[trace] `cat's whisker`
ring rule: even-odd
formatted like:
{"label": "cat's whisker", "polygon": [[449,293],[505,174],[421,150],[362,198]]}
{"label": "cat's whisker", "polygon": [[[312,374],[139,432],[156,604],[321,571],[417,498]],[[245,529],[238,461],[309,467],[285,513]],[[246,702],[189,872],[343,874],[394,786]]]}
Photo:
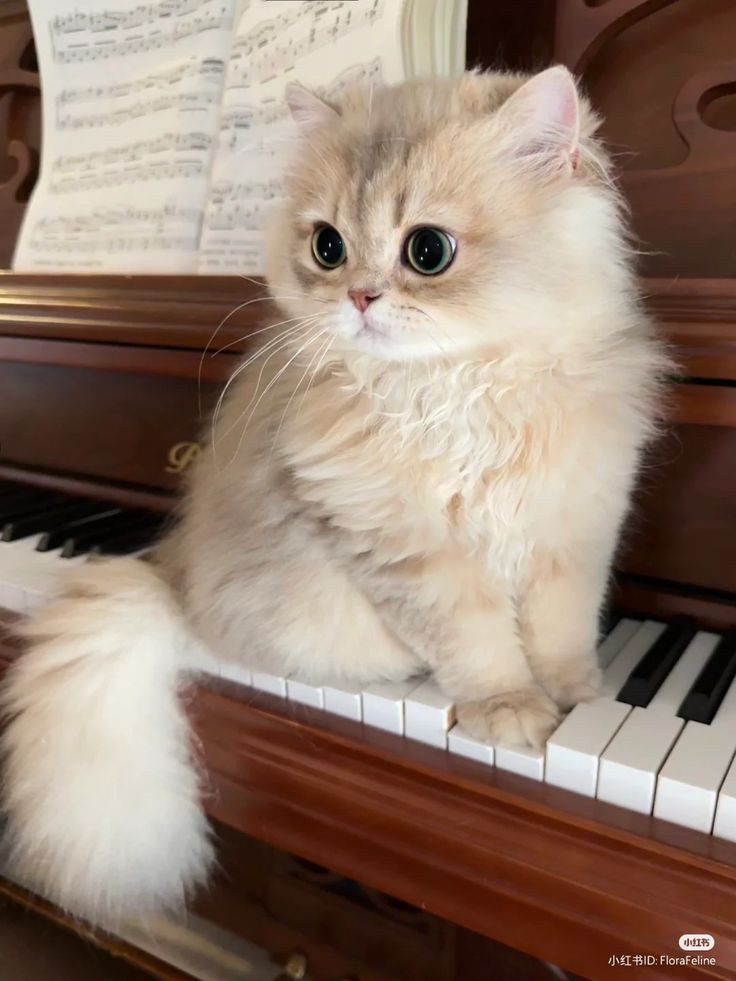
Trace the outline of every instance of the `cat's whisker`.
{"label": "cat's whisker", "polygon": [[[259,385],[266,365],[272,357],[286,347],[292,337],[304,330],[312,328],[312,323],[307,324],[302,322],[281,332],[277,337],[272,339],[237,367],[226,383],[218,399],[213,415],[211,427],[213,458],[216,452],[216,440],[217,426],[226,394],[233,383],[253,362],[270,350],[275,347],[271,352],[261,368],[257,385]],[[307,318],[311,321],[317,318]]]}
{"label": "cat's whisker", "polygon": [[[220,396],[213,420],[213,434],[219,417],[219,410],[229,387],[237,377],[259,358],[268,352],[268,356],[261,366],[256,385],[255,398],[266,367],[272,358],[286,348],[292,340],[299,340],[313,328],[314,324],[318,318],[310,317],[282,332],[278,337],[271,340],[242,363],[233,374],[228,381]],[[223,435],[229,433],[233,426],[231,426]],[[250,407],[250,402],[245,411]]]}
{"label": "cat's whisker", "polygon": [[[286,363],[282,367],[268,384],[263,391],[251,409],[241,432],[231,463],[237,458],[249,425],[262,400],[280,379],[285,372],[308,345],[322,336],[328,328],[323,328],[315,333],[311,334]],[[240,415],[227,432],[230,432],[248,410],[253,401],[251,398],[251,402]]]}
{"label": "cat's whisker", "polygon": [[296,418],[300,416],[311,387],[319,373],[322,367],[324,360],[335,340],[335,336],[333,333],[328,339],[327,343],[321,354],[320,359],[313,371],[296,411]]}
{"label": "cat's whisker", "polygon": [[304,317],[295,317],[273,324],[269,325],[251,332],[236,339],[221,347],[216,351],[211,353],[208,357],[214,357],[231,347],[237,344],[244,342],[257,335],[283,325],[306,319]]}
{"label": "cat's whisker", "polygon": [[[289,410],[299,389],[316,360],[321,354],[323,355],[334,339],[334,335],[330,335],[326,343],[322,348],[318,347],[298,381],[283,411],[272,442],[271,450],[269,454],[269,462],[275,449],[285,420]],[[309,383],[306,390],[308,392]]]}
{"label": "cat's whisker", "polygon": [[[289,284],[271,282],[268,284],[271,288],[289,290],[296,295],[292,297],[274,297],[274,299],[292,299],[307,298],[313,301],[325,304],[331,302],[317,297],[309,293],[292,288]],[[254,285],[262,287],[267,286],[264,281],[255,279],[243,274],[238,274],[241,279]]]}
{"label": "cat's whisker", "polygon": [[[297,296],[288,296],[284,295],[275,297],[270,294],[264,294],[264,295],[246,300],[232,309],[219,323],[210,336],[201,354],[198,366],[197,377],[198,399],[198,410],[200,419],[202,415],[201,386],[202,371],[205,358],[218,333],[231,317],[246,307],[254,303],[272,300],[289,299],[298,300],[303,297]],[[255,280],[248,280],[256,285],[263,286],[263,284]]]}

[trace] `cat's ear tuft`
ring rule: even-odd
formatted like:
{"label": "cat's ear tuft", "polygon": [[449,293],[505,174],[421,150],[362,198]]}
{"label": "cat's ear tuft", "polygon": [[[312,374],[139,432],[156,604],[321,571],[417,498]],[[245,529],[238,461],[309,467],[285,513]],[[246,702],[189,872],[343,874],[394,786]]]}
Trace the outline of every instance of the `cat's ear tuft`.
{"label": "cat's ear tuft", "polygon": [[285,92],[285,98],[292,118],[300,128],[307,132],[323,127],[338,118],[338,113],[330,106],[315,94],[300,84],[296,83],[288,83]]}
{"label": "cat's ear tuft", "polygon": [[547,172],[572,171],[577,166],[579,154],[580,118],[579,99],[574,79],[568,69],[562,66],[555,66],[538,74],[522,85],[501,107],[497,116],[508,126],[515,155],[527,159],[532,165],[536,163]]}

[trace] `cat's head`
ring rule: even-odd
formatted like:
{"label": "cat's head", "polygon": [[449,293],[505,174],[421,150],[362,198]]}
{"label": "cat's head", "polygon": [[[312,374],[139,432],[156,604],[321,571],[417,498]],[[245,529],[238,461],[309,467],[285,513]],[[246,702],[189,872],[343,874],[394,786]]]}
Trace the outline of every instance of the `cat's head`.
{"label": "cat's head", "polygon": [[565,68],[555,67],[532,77],[470,73],[456,80],[428,80],[387,87],[349,89],[329,104],[300,86],[291,86],[286,94],[298,131],[298,149],[287,178],[288,200],[270,226],[268,269],[271,288],[291,317],[313,315],[312,332],[293,332],[308,347],[312,338],[332,338],[332,350],[341,353],[364,352],[384,360],[453,359],[505,351],[518,345],[556,344],[555,333],[568,329],[559,322],[562,311],[576,302],[584,311],[591,286],[610,263],[623,267],[617,201],[605,176],[605,156],[592,138],[597,122]]}

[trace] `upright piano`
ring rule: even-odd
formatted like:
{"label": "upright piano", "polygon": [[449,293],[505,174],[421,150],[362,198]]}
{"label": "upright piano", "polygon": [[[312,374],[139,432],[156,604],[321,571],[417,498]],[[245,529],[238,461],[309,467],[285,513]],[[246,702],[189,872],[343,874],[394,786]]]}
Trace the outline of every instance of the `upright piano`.
{"label": "upright piano", "polygon": [[[268,949],[291,977],[429,981],[453,979],[638,976],[736,978],[736,377],[736,7],[731,0],[530,0],[496,5],[470,0],[468,42],[470,64],[530,69],[558,60],[575,70],[605,118],[603,132],[617,157],[639,247],[642,294],[678,360],[663,433],[646,462],[620,550],[601,650],[606,686],[601,700],[564,720],[545,752],[513,752],[467,744],[452,731],[454,706],[425,700],[420,690],[335,691],[247,673],[202,679],[187,702],[212,784],[205,803],[220,839],[222,874],[197,904],[197,914]],[[273,313],[263,287],[240,279],[122,276],[25,275],[0,273],[0,624],[0,669],[21,654],[11,628],[52,590],[62,570],[94,553],[133,553],[147,549],[167,521],[181,475],[195,458],[208,409],[248,344],[248,336]],[[28,17],[22,0],[5,0],[0,17],[0,263],[7,267],[39,162],[39,82]],[[159,977],[184,977],[123,945],[116,950]],[[60,920],[61,913],[5,880],[5,893]]]}

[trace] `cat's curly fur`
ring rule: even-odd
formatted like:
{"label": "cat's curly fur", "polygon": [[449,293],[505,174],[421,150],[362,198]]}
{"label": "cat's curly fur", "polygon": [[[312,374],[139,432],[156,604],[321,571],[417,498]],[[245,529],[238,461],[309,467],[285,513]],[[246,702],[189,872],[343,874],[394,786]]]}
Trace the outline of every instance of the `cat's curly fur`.
{"label": "cat's curly fur", "polygon": [[[288,96],[301,133],[286,204],[273,222],[269,263],[270,284],[290,324],[278,340],[234,379],[191,482],[180,522],[152,566],[125,559],[82,568],[64,595],[29,624],[30,650],[11,673],[4,695],[12,720],[5,736],[5,801],[14,855],[28,881],[75,912],[101,920],[176,901],[205,874],[211,857],[176,681],[208,650],[218,657],[317,682],[398,679],[426,669],[459,705],[459,721],[474,735],[510,744],[542,744],[567,708],[597,691],[596,626],[612,556],[643,445],[650,434],[664,356],[638,304],[618,194],[612,186],[606,156],[594,135],[597,122],[566,69],[554,68],[533,78],[485,73],[346,94],[331,107],[298,88]],[[455,260],[442,275],[423,277],[402,262],[403,241],[416,226],[440,226],[458,242]],[[319,223],[334,225],[346,243],[347,261],[334,271],[319,267],[311,251],[312,234]],[[362,313],[350,302],[350,288],[380,296]]]}

